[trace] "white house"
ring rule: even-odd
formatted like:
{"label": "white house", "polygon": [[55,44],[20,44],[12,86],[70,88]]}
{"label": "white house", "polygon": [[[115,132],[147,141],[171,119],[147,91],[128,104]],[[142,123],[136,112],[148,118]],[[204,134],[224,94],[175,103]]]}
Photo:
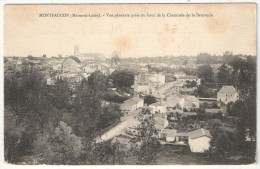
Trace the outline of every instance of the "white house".
{"label": "white house", "polygon": [[167,107],[174,107],[178,105],[179,107],[180,105],[181,110],[184,106],[185,102],[184,98],[181,94],[177,93],[172,95],[171,95],[167,97],[166,98],[166,103]]}
{"label": "white house", "polygon": [[162,102],[158,102],[154,103],[149,105],[149,106],[151,109],[151,113],[155,114],[157,112],[158,113],[165,114],[166,112],[166,107],[167,107],[166,103]]}
{"label": "white house", "polygon": [[166,138],[164,139],[168,142],[174,142],[176,140],[177,130],[173,129],[163,129],[159,134],[159,138]]}
{"label": "white house", "polygon": [[190,95],[184,95],[184,101],[185,99],[184,106],[189,112],[192,108],[199,108],[200,103],[198,98],[194,96]]}
{"label": "white house", "polygon": [[141,92],[143,92],[145,94],[150,94],[151,89],[150,84],[149,75],[147,74],[140,74],[135,76],[134,87],[134,91],[138,93]]}
{"label": "white house", "polygon": [[130,112],[138,109],[139,108],[143,107],[144,105],[144,100],[138,97],[134,97],[129,99],[125,101],[123,101],[125,102],[121,104],[120,108],[121,110]]}
{"label": "white house", "polygon": [[238,100],[239,94],[237,90],[232,86],[223,86],[219,91],[217,94],[217,99],[218,103],[224,102],[222,103],[227,104],[230,102],[234,102]]}
{"label": "white house", "polygon": [[210,143],[212,136],[211,136],[209,131],[205,129],[201,128],[201,129],[196,130],[188,133],[188,143],[190,147],[191,152],[196,153],[202,153],[209,149],[210,147]]}
{"label": "white house", "polygon": [[70,72],[76,72],[80,71],[80,66],[74,59],[69,57],[70,58],[67,58],[63,61],[62,66],[62,71],[63,73]]}
{"label": "white house", "polygon": [[152,73],[150,75],[150,81],[161,85],[164,84],[165,84],[165,75],[164,74]]}

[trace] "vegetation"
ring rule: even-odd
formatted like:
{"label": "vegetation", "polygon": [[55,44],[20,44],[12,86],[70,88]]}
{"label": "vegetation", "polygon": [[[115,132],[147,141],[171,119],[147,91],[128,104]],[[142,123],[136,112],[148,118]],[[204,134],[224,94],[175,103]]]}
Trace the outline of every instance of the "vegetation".
{"label": "vegetation", "polygon": [[112,80],[113,78],[113,82],[117,87],[122,88],[127,88],[131,87],[134,83],[134,72],[131,71],[126,69],[122,69],[124,70],[116,70],[112,73],[110,77],[111,77]]}
{"label": "vegetation", "polygon": [[156,102],[157,102],[157,101],[156,97],[155,97],[151,95],[148,95],[144,97],[144,103],[146,103],[148,105],[152,104]]}
{"label": "vegetation", "polygon": [[206,83],[207,82],[213,82],[214,80],[213,81],[213,76],[214,74],[211,66],[209,65],[205,65],[198,67],[197,72],[198,77],[204,79]]}
{"label": "vegetation", "polygon": [[[22,157],[33,156],[41,164],[127,164],[127,158],[132,155],[136,164],[156,164],[159,150],[159,145],[154,136],[157,132],[154,126],[154,121],[149,112],[145,111],[142,116],[148,118],[142,118],[140,127],[141,135],[136,138],[136,142],[140,143],[138,148],[128,152],[120,151],[116,145],[112,145],[108,142],[96,143],[95,140],[97,136],[102,134],[102,130],[118,122],[121,118],[122,114],[117,103],[121,103],[128,97],[120,96],[108,90],[108,79],[112,79],[115,86],[122,91],[127,91],[134,82],[134,72],[127,70],[116,70],[109,76],[105,76],[101,71],[96,71],[89,76],[88,79],[84,79],[79,83],[74,83],[72,88],[71,82],[65,79],[60,79],[52,86],[46,85],[46,78],[42,72],[25,64],[21,72],[5,78],[4,85],[4,102],[5,106],[4,115],[5,126],[4,141],[4,157],[7,162],[12,163],[18,163]],[[251,162],[255,160],[256,140],[256,59],[250,56],[242,59],[240,55],[234,55],[227,51],[222,58],[223,63],[216,75],[216,82],[221,85],[228,84],[234,85],[239,92],[239,100],[233,103],[227,104],[227,112],[226,116],[222,116],[222,111],[211,116],[205,112],[205,108],[217,108],[217,104],[203,104],[200,109],[194,110],[198,115],[194,117],[178,117],[177,121],[170,124],[169,128],[177,129],[179,132],[186,131],[191,131],[202,127],[210,130],[212,136],[211,147],[208,154],[212,160],[218,160],[223,161],[228,160],[233,156],[241,154],[250,158]],[[184,68],[187,74],[196,74],[205,80],[205,83],[198,86],[194,82],[186,83],[187,87],[197,86],[195,94],[200,97],[216,97],[216,91],[206,85],[206,83],[214,83],[212,69],[208,64],[219,63],[219,58],[213,61],[207,60],[203,60],[204,55],[199,55],[197,62],[204,64],[195,71],[192,69]],[[149,95],[144,98],[144,103],[151,104],[156,102],[156,98]],[[166,60],[173,61],[170,57],[165,57],[161,60]],[[156,57],[149,59],[155,61],[160,59]],[[104,105],[101,103],[105,100],[109,102]],[[114,64],[119,62],[116,58]],[[185,61],[185,65],[190,63]]]}

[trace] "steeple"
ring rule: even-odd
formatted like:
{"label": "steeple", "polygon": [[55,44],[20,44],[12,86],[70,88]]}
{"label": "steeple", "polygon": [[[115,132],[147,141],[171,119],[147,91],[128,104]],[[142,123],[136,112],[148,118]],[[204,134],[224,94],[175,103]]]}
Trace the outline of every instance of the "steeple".
{"label": "steeple", "polygon": [[74,47],[74,56],[76,56],[76,58],[79,54],[79,47],[80,46],[76,45]]}

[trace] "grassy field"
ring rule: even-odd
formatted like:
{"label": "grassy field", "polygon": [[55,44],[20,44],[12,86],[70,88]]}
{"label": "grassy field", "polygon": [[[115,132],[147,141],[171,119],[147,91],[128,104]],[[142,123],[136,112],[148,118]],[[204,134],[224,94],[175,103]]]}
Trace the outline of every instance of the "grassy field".
{"label": "grassy field", "polygon": [[158,155],[157,164],[160,165],[209,165],[210,163],[204,156],[195,154],[192,153],[187,151],[183,152],[176,152],[174,146],[164,146],[162,147],[161,147],[159,152]]}
{"label": "grassy field", "polygon": [[224,162],[216,162],[209,160],[206,156],[202,154],[198,154],[192,153],[188,151],[180,152],[176,152],[175,150],[177,149],[172,146],[162,146],[158,154],[158,158],[156,164],[159,165],[235,165],[248,164],[252,163],[247,160],[231,160],[231,159]]}

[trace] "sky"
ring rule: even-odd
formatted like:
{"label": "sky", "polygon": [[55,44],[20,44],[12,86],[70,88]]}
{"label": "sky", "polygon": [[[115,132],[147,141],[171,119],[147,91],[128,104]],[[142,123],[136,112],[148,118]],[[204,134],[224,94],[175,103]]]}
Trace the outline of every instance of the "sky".
{"label": "sky", "polygon": [[[41,56],[45,54],[49,57],[61,54],[64,56],[74,54],[74,46],[78,44],[80,53],[102,53],[109,58],[115,50],[123,57],[161,56],[170,55],[177,56],[181,55],[194,56],[206,52],[212,54],[220,55],[227,51],[231,51],[236,54],[256,55],[256,4],[250,4],[150,4],[128,5],[130,4],[98,5],[4,5],[4,56]],[[93,17],[39,17],[40,14],[50,14],[48,13],[85,14],[100,14],[101,18]],[[168,13],[175,14],[210,14],[214,17],[146,17],[148,13],[157,16],[158,13],[167,15]],[[109,13],[114,15],[119,14],[144,14],[145,17],[123,17],[117,18],[105,16]]]}

